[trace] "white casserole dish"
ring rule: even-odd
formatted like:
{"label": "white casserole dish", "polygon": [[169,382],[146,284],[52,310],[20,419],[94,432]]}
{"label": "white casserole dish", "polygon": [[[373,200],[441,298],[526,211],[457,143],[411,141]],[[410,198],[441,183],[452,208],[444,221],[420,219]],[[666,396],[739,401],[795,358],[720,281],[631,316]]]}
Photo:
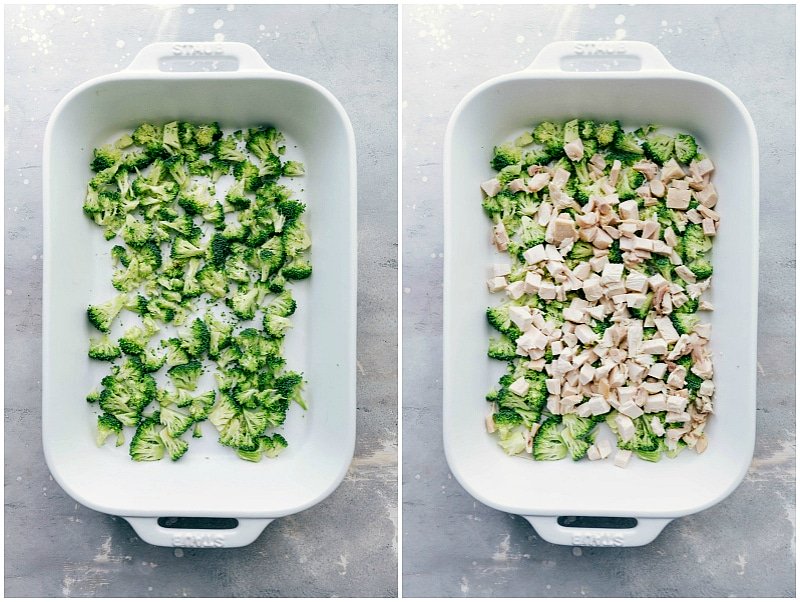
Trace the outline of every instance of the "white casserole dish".
{"label": "white casserole dish", "polygon": [[[546,46],[528,69],[489,80],[469,93],[452,113],[446,136],[444,158],[445,246],[444,327],[444,445],[450,468],[464,489],[486,505],[527,518],[543,539],[559,545],[634,546],[651,542],[672,519],[700,511],[722,500],[739,485],[752,459],[755,429],[758,226],[758,153],[754,125],[744,106],[730,91],[710,79],[674,69],[654,46],[638,42],[559,42]],[[690,450],[655,464],[637,460],[622,470],[610,462],[537,462],[506,456],[483,426],[488,407],[484,397],[506,367],[485,354],[491,332],[484,310],[502,299],[487,292],[488,266],[499,257],[490,243],[490,222],[482,211],[479,183],[494,176],[489,162],[493,145],[512,139],[542,120],[568,120],[576,117],[601,120],[620,119],[625,127],[655,123],[692,133],[717,167],[713,177],[720,199],[721,226],[713,250],[714,275],[711,291],[705,295],[717,308],[710,316],[716,387],[715,412],[707,428],[709,447],[701,456]],[[638,525],[629,529],[563,527],[556,519],[566,516],[637,518]],[[576,71],[587,66],[594,71]]]}
{"label": "white casserole dish", "polygon": [[[54,478],[69,495],[92,509],[124,517],[144,540],[156,545],[234,547],[250,544],[271,520],[298,512],[321,501],[339,485],[351,461],[355,443],[356,381],[356,165],[354,133],[343,107],[327,90],[306,78],[270,69],[252,47],[237,43],[216,44],[155,44],[145,47],[126,70],[86,82],[69,93],[55,109],[47,126],[44,155],[43,425],[44,455]],[[92,149],[144,121],[163,122],[173,120],[217,121],[225,128],[240,128],[272,123],[286,135],[291,154],[305,162],[308,175],[290,185],[309,206],[304,216],[312,236],[313,278],[291,285],[299,306],[286,344],[287,366],[305,373],[309,412],[292,406],[284,430],[290,446],[279,458],[255,464],[240,460],[233,451],[217,444],[215,428],[206,422],[203,439],[190,439],[190,451],[178,462],[137,463],[130,460],[126,448],[96,447],[93,439],[95,409],[83,401],[108,368],[87,358],[88,337],[94,333],[85,316],[87,304],[111,298],[109,247],[98,228],[81,213]],[[158,517],[209,517],[238,519],[238,527],[228,530],[169,529],[157,525]],[[192,72],[197,66],[233,69],[225,71]]]}

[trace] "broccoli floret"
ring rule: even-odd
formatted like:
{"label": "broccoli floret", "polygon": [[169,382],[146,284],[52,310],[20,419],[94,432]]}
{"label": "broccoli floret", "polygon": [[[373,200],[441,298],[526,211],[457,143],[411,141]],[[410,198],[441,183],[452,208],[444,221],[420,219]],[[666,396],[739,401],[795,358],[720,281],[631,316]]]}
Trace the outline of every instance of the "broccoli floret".
{"label": "broccoli floret", "polygon": [[640,458],[647,461],[652,462],[656,462],[660,461],[661,457],[661,449],[651,450],[653,451],[636,450],[634,453]]}
{"label": "broccoli floret", "polygon": [[633,308],[629,307],[628,310],[632,316],[638,319],[645,319],[652,305],[653,298],[653,294],[654,293],[650,292],[645,295],[646,299],[642,306],[638,308]]}
{"label": "broccoli floret", "polygon": [[263,326],[265,331],[269,336],[279,338],[285,336],[288,329],[292,327],[292,323],[290,319],[273,314],[265,314],[263,322]]}
{"label": "broccoli floret", "polygon": [[516,342],[503,335],[499,337],[494,337],[490,339],[488,350],[488,356],[494,359],[509,361],[514,359],[517,357],[516,350]]}
{"label": "broccoli floret", "polygon": [[509,455],[516,455],[525,451],[527,442],[525,436],[521,430],[514,430],[498,440],[499,446]]}
{"label": "broccoli floret", "polygon": [[608,259],[609,263],[616,263],[618,264],[623,263],[623,259],[622,254],[620,247],[619,240],[615,238],[609,248]]}
{"label": "broccoli floret", "polygon": [[140,422],[130,444],[130,456],[135,461],[157,461],[163,458],[165,451],[164,443],[159,434],[162,429],[159,420],[159,412],[155,412],[152,416],[146,418]]}
{"label": "broccoli floret", "polygon": [[143,371],[149,373],[158,371],[166,364],[166,355],[158,355],[153,349],[147,348],[139,356]]}
{"label": "broccoli floret", "polygon": [[134,326],[125,331],[125,332],[118,342],[119,348],[123,353],[134,356],[137,356],[143,352],[152,334],[142,327]]}
{"label": "broccoli floret", "polygon": [[246,156],[238,147],[235,138],[227,138],[223,137],[216,142],[212,151],[217,159],[231,163],[231,164],[248,160]]}
{"label": "broccoli floret", "polygon": [[625,154],[644,155],[644,151],[636,139],[635,135],[632,133],[626,133],[621,129],[615,134],[613,145],[615,149]]}
{"label": "broccoli floret", "polygon": [[284,291],[277,296],[264,310],[266,314],[274,314],[283,317],[287,317],[291,315],[295,312],[297,304],[289,291]]}
{"label": "broccoli floret", "polygon": [[560,419],[557,417],[550,417],[539,428],[533,440],[533,456],[535,460],[542,460],[547,461],[564,459],[568,451],[567,446],[560,434]]}
{"label": "broccoli floret", "polygon": [[214,143],[222,137],[223,133],[218,123],[214,122],[209,124],[201,124],[196,127],[194,135],[195,142],[200,150],[210,150]]}
{"label": "broccoli floret", "polygon": [[487,308],[486,312],[487,320],[496,330],[514,340],[522,336],[522,332],[511,320],[509,311],[512,305],[509,303]]}
{"label": "broccoli floret", "polygon": [[591,435],[597,424],[603,421],[603,416],[593,416],[584,418],[574,414],[565,414],[562,418],[562,422],[565,427],[565,432],[568,432],[574,439],[585,439]]}
{"label": "broccoli floret", "polygon": [[620,200],[628,200],[636,198],[636,189],[640,187],[644,182],[644,175],[638,172],[629,167],[621,170],[616,187],[617,193]]}
{"label": "broccoli floret", "polygon": [[288,447],[288,443],[284,437],[278,433],[274,433],[271,438],[266,436],[262,445],[264,453],[264,455],[270,458],[275,458]]}
{"label": "broccoli floret", "polygon": [[678,308],[674,308],[673,313],[680,313],[691,314],[697,312],[699,308],[699,304],[700,300],[699,297],[694,299],[690,298]]}
{"label": "broccoli floret", "polygon": [[545,242],[546,229],[527,216],[521,216],[519,233],[521,242],[525,247],[529,248]]}
{"label": "broccoli floret", "polygon": [[111,327],[111,323],[120,312],[126,304],[127,296],[121,294],[102,304],[96,305],[90,305],[87,310],[87,315],[90,322],[93,326],[102,332],[106,333],[110,332]]}
{"label": "broccoli floret", "polygon": [[271,157],[276,157],[283,154],[285,147],[280,144],[285,141],[283,135],[273,127],[268,127],[259,129],[252,129],[248,131],[248,138],[246,146],[257,158],[263,162],[267,160]]}
{"label": "broccoli floret", "polygon": [[675,137],[674,142],[674,154],[677,161],[683,164],[689,164],[697,155],[697,144],[695,139],[691,135],[678,133]]}
{"label": "broccoli floret", "polygon": [[666,280],[671,282],[673,279],[673,266],[669,258],[665,256],[653,256],[647,263],[649,268],[661,275]]}
{"label": "broccoli floret", "polygon": [[303,375],[295,372],[288,372],[275,379],[274,388],[280,396],[290,402],[294,401],[300,405],[304,410],[308,409],[306,402],[302,397],[303,382]]}
{"label": "broccoli floret", "polygon": [[568,264],[570,263],[573,265],[569,265],[570,269],[574,268],[578,264],[585,261],[589,261],[594,255],[592,245],[584,241],[577,241],[568,254]]}
{"label": "broccoli floret", "polygon": [[86,399],[87,403],[95,403],[99,402],[101,397],[101,393],[98,389],[94,389],[89,393],[87,394]]}
{"label": "broccoli floret", "polygon": [[690,334],[698,323],[699,319],[696,314],[676,313],[670,314],[670,318],[676,330],[679,334]]}
{"label": "broccoli floret", "polygon": [[501,438],[505,438],[512,429],[523,424],[523,420],[522,416],[512,409],[508,408],[501,408],[499,411],[493,414],[492,418],[495,428],[498,432]]}
{"label": "broccoli floret", "polygon": [[124,444],[123,424],[112,414],[105,413],[97,417],[97,431],[96,442],[98,447],[103,446],[107,439],[112,436],[116,436],[116,441],[115,445],[118,447]]}
{"label": "broccoli floret", "polygon": [[266,412],[263,408],[248,409],[239,407],[230,397],[223,395],[209,414],[208,419],[218,430],[220,435],[219,441],[224,445],[239,449],[252,450],[256,449],[258,436],[262,434],[267,425]]}
{"label": "broccoli floret", "polygon": [[258,306],[259,288],[254,286],[248,287],[241,284],[235,293],[226,299],[226,303],[233,311],[236,316],[242,320],[251,320],[255,317],[255,312]]}
{"label": "broccoli floret", "polygon": [[282,171],[283,175],[287,177],[297,177],[301,176],[305,174],[305,169],[303,163],[295,161],[287,161],[283,164]]}
{"label": "broccoli floret", "polygon": [[94,337],[90,338],[90,343],[88,351],[88,356],[93,359],[105,361],[112,361],[121,356],[121,351],[117,344],[112,341],[106,334],[99,337]]}
{"label": "broccoli floret", "polygon": [[172,246],[170,257],[177,260],[187,260],[193,257],[204,257],[207,251],[204,246],[199,246],[183,238],[176,237]]}
{"label": "broccoli floret", "polygon": [[208,327],[204,321],[197,317],[192,323],[188,331],[183,333],[182,340],[182,346],[190,357],[197,358],[201,358],[208,353],[210,342],[210,333]]}
{"label": "broccoli floret", "polygon": [[196,389],[198,380],[202,372],[202,364],[196,360],[192,360],[184,364],[176,365],[169,369],[167,373],[176,388],[192,391]]}
{"label": "broccoli floret", "polygon": [[286,264],[282,269],[282,273],[285,278],[292,280],[299,280],[309,278],[312,273],[312,265],[304,259],[296,258]]}
{"label": "broccoli floret", "polygon": [[697,279],[702,280],[709,278],[713,272],[713,267],[707,259],[701,257],[687,264],[687,266],[697,278]]}
{"label": "broccoli floret", "polygon": [[188,443],[180,438],[170,435],[168,429],[164,428],[159,433],[159,437],[163,442],[165,451],[172,461],[176,461],[184,455],[188,449]]}
{"label": "broccoli floret", "polygon": [[670,136],[663,134],[655,134],[644,141],[643,148],[646,156],[658,164],[663,165],[673,156],[675,147],[675,140]]}
{"label": "broccoli floret", "polygon": [[498,146],[495,146],[493,150],[493,157],[491,161],[491,165],[495,170],[499,171],[508,166],[519,163],[522,159],[522,150],[509,141]]}
{"label": "broccoli floret", "polygon": [[542,145],[550,152],[560,154],[563,152],[564,140],[564,130],[561,124],[553,122],[542,122],[535,127],[533,131],[533,137],[535,142]]}
{"label": "broccoli floret", "polygon": [[712,242],[710,238],[704,234],[701,224],[689,224],[686,228],[683,238],[684,258],[687,262],[692,262],[699,259],[712,248]]}
{"label": "broccoli floret", "polygon": [[171,437],[178,437],[188,430],[195,420],[191,415],[170,404],[166,406],[162,406],[160,410],[160,421],[164,428],[165,432]]}
{"label": "broccoli floret", "polygon": [[97,148],[95,148],[93,152],[93,159],[91,163],[91,168],[95,173],[111,167],[122,161],[122,153],[118,147],[111,145],[107,145]]}
{"label": "broccoli floret", "polygon": [[230,344],[233,326],[215,318],[211,312],[207,312],[204,318],[209,334],[209,339],[208,354],[212,359],[217,358],[222,350]]}
{"label": "broccoli floret", "polygon": [[615,121],[610,123],[601,123],[596,126],[595,131],[595,138],[600,146],[607,146],[611,144],[622,131],[622,128],[619,121]]}
{"label": "broccoli floret", "polygon": [[292,258],[311,247],[311,241],[306,229],[305,223],[299,220],[287,225],[282,232],[281,237],[283,243],[284,251],[287,257]]}
{"label": "broccoli floret", "polygon": [[233,173],[235,178],[242,181],[245,190],[249,192],[255,192],[262,184],[262,179],[259,172],[259,168],[249,161],[246,160],[234,165]]}
{"label": "broccoli floret", "polygon": [[567,448],[567,450],[573,460],[577,461],[585,457],[588,452],[589,447],[593,444],[593,440],[589,434],[586,438],[576,438],[571,432],[571,431],[565,428],[560,432],[560,436]]}

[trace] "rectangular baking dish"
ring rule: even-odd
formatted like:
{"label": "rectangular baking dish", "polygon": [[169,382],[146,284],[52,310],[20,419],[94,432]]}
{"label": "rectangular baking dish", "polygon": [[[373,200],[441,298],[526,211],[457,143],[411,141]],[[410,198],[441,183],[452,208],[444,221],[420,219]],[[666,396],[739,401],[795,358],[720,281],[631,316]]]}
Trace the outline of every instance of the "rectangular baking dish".
{"label": "rectangular baking dish", "polygon": [[[470,494],[491,507],[526,517],[542,538],[553,543],[570,545],[633,546],[650,543],[672,519],[706,509],[730,494],[742,480],[752,458],[755,428],[758,226],[758,152],[754,125],[744,106],[730,91],[710,79],[674,69],[654,46],[639,42],[559,42],[546,46],[528,69],[489,80],[469,93],[454,110],[447,130],[444,155],[445,248],[443,433],[446,456],[453,474]],[[624,470],[609,462],[536,462],[506,455],[485,430],[483,419],[489,408],[484,398],[506,366],[486,356],[490,330],[485,318],[485,309],[500,300],[487,292],[487,267],[499,257],[490,243],[490,223],[482,210],[479,183],[494,176],[489,163],[493,146],[511,139],[543,120],[568,120],[576,117],[601,120],[620,119],[626,127],[655,123],[693,133],[716,166],[714,181],[720,196],[721,228],[713,249],[714,276],[709,298],[717,309],[710,316],[715,369],[715,413],[707,428],[709,447],[701,456],[691,451],[655,464],[636,459]],[[636,527],[628,529],[571,528],[557,523],[561,516],[636,518]]]}
{"label": "rectangular baking dish", "polygon": [[[301,511],[321,501],[339,485],[351,461],[355,443],[356,229],[356,163],[354,133],[343,107],[327,90],[309,79],[271,69],[252,47],[239,43],[207,44],[155,44],[145,47],[126,70],[86,82],[69,93],[55,109],[47,126],[44,149],[43,425],[44,455],[54,478],[70,496],[92,509],[124,517],[144,540],[157,545],[235,547],[250,544],[271,520]],[[145,121],[165,123],[174,120],[218,121],[223,128],[243,128],[272,123],[285,134],[290,152],[306,163],[307,176],[291,185],[308,205],[305,218],[312,236],[313,278],[291,285],[299,306],[286,342],[288,366],[305,373],[309,412],[293,406],[283,430],[290,446],[279,458],[250,464],[217,443],[213,425],[204,425],[204,438],[190,440],[190,451],[178,462],[137,463],[130,460],[125,448],[97,447],[94,442],[95,410],[84,401],[87,392],[96,386],[106,369],[85,355],[92,330],[86,319],[86,305],[113,297],[108,243],[81,211],[93,148]],[[156,524],[159,517],[236,518],[239,526],[229,530],[168,529]]]}

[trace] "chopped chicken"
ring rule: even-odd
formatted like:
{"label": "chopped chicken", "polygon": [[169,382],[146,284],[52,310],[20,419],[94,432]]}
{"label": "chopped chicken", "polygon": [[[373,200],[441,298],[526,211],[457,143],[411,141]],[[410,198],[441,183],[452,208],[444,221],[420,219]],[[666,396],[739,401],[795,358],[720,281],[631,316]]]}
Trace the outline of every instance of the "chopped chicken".
{"label": "chopped chicken", "polygon": [[524,397],[528,392],[530,385],[529,381],[523,377],[520,377],[511,384],[508,388],[511,392],[519,396]]}
{"label": "chopped chicken", "polygon": [[502,276],[498,276],[490,279],[487,282],[488,290],[493,293],[501,291],[505,289],[507,284],[506,278]]}
{"label": "chopped chicken", "polygon": [[575,140],[564,145],[564,151],[568,158],[572,161],[579,161],[583,158],[584,154],[584,146],[581,139],[579,138]]}
{"label": "chopped chicken", "polygon": [[490,197],[494,197],[499,193],[502,188],[502,186],[497,178],[494,178],[489,180],[482,183],[481,187],[486,194]]}
{"label": "chopped chicken", "polygon": [[608,179],[609,185],[616,186],[619,175],[621,171],[622,166],[620,161],[615,159],[613,162],[612,167],[609,174]]}
{"label": "chopped chicken", "polygon": [[577,237],[577,231],[575,223],[569,215],[565,213],[559,215],[556,219],[551,221],[548,225],[545,238],[549,243],[559,244],[565,239],[569,238],[573,239]]}
{"label": "chopped chicken", "polygon": [[511,273],[511,264],[507,263],[497,263],[492,265],[491,270],[491,277],[505,276]]}
{"label": "chopped chicken", "polygon": [[533,193],[538,192],[544,188],[550,181],[550,174],[545,172],[534,174],[529,180],[528,183],[528,190]]}
{"label": "chopped chicken", "polygon": [[667,189],[666,205],[668,208],[684,210],[688,208],[691,200],[691,192],[688,190],[682,190],[675,187],[671,187]]}

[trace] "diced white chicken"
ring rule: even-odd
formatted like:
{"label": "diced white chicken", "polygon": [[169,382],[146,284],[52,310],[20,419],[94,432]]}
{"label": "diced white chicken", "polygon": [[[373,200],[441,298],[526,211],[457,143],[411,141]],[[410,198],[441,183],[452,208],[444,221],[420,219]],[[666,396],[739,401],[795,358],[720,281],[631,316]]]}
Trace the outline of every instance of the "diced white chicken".
{"label": "diced white chicken", "polygon": [[676,389],[682,389],[685,385],[685,380],[687,373],[686,368],[682,366],[678,366],[676,369],[671,372],[667,380],[667,385]]}
{"label": "diced white chicken", "polygon": [[581,323],[585,321],[586,317],[584,312],[578,309],[572,307],[568,307],[563,310],[563,315],[564,319],[573,322],[577,323]]}
{"label": "diced white chicken", "polygon": [[697,281],[696,277],[690,269],[684,265],[681,265],[676,267],[674,271],[677,275],[688,283],[696,283]]}
{"label": "diced white chicken", "polygon": [[523,254],[523,256],[527,264],[534,265],[538,263],[547,259],[544,247],[544,245],[540,244],[532,247],[526,250]]}
{"label": "diced white chicken", "polygon": [[546,226],[549,222],[552,215],[552,210],[553,208],[551,204],[547,202],[542,202],[539,206],[537,214],[537,221],[540,226]]}
{"label": "diced white chicken", "polygon": [[575,334],[581,342],[585,345],[595,342],[597,336],[592,329],[588,325],[584,324],[579,324],[575,329]]}
{"label": "diced white chicken", "polygon": [[649,394],[655,394],[659,393],[663,391],[665,387],[664,381],[647,381],[642,384],[642,388]]}
{"label": "diced white chicken", "polygon": [[691,200],[691,192],[688,190],[684,190],[674,187],[669,187],[667,191],[666,201],[666,205],[668,208],[684,210],[687,209]]}
{"label": "diced white chicken", "polygon": [[532,325],[532,315],[529,307],[525,306],[510,306],[508,312],[509,318],[520,330],[525,331]]}
{"label": "diced white chicken", "polygon": [[657,416],[653,416],[650,421],[651,429],[655,435],[660,437],[665,435],[665,431],[663,425],[661,421]]}
{"label": "diced white chicken", "polygon": [[494,197],[499,193],[502,188],[502,186],[498,179],[494,178],[481,183],[481,187],[486,194],[490,197]]}
{"label": "diced white chicken", "polygon": [[530,387],[530,383],[523,377],[521,377],[516,380],[510,385],[509,384],[508,390],[517,395],[523,397],[528,393]]}
{"label": "diced white chicken", "polygon": [[588,301],[597,301],[603,297],[603,291],[599,277],[594,276],[583,281],[583,289],[585,297]]}
{"label": "diced white chicken", "polygon": [[511,273],[511,263],[496,263],[491,266],[490,273],[490,277],[505,276]]}
{"label": "diced white chicken", "polygon": [[547,281],[543,281],[539,287],[538,296],[542,299],[547,300],[551,300],[556,299],[556,286],[551,282]]}
{"label": "diced white chicken", "polygon": [[697,210],[703,218],[707,218],[712,220],[717,223],[720,219],[720,215],[717,212],[710,208],[701,204],[697,206]]}
{"label": "diced white chicken", "polygon": [[685,176],[683,169],[674,158],[670,158],[662,167],[660,177],[661,181],[665,184],[674,179],[679,178],[684,178]]}
{"label": "diced white chicken", "polygon": [[648,277],[644,274],[635,270],[629,270],[628,275],[625,281],[626,290],[637,292],[646,292],[648,285]]}
{"label": "diced white chicken", "polygon": [[673,249],[668,245],[664,242],[659,240],[652,240],[652,252],[663,255],[670,255],[673,253]]}
{"label": "diced white chicken", "polygon": [[596,445],[594,444],[588,448],[587,453],[587,457],[590,461],[594,461],[602,459],[599,451]]}
{"label": "diced white chicken", "polygon": [[608,179],[609,185],[616,186],[619,175],[621,171],[622,166],[620,161],[615,159],[612,164],[611,169],[609,173]]}
{"label": "diced white chicken", "polygon": [[498,222],[493,228],[493,236],[492,241],[493,243],[499,251],[503,251],[507,250],[510,240],[504,225],[503,222]]}
{"label": "diced white chicken", "polygon": [[592,212],[587,214],[578,215],[576,218],[576,223],[579,227],[584,228],[592,226],[597,224],[598,219],[597,214]]}
{"label": "diced white chicken", "polygon": [[532,349],[544,350],[548,342],[548,337],[540,330],[534,326],[525,332],[516,341],[517,345],[526,351],[530,351]]}
{"label": "diced white chicken", "polygon": [[703,219],[701,215],[698,211],[694,209],[689,209],[691,210],[686,211],[685,216],[689,222],[694,223],[692,224],[697,224],[701,223]]}
{"label": "diced white chicken", "polygon": [[631,401],[626,401],[620,405],[618,411],[628,417],[632,419],[638,418],[639,416],[643,415],[643,411],[635,402]]}
{"label": "diced white chicken", "polygon": [[705,158],[697,163],[697,171],[701,176],[705,176],[705,175],[710,173],[714,170],[714,166],[711,160],[707,158]]}
{"label": "diced white chicken", "polygon": [[542,280],[541,275],[535,272],[529,271],[526,275],[524,282],[524,293],[536,293],[541,285]]}
{"label": "diced white chicken", "polygon": [[676,180],[673,180],[670,184],[672,187],[683,190],[689,190],[689,182],[684,179],[680,179]]}
{"label": "diced white chicken", "polygon": [[668,281],[659,274],[654,275],[649,277],[648,282],[652,290],[656,290],[668,284]]}
{"label": "diced white chicken", "polygon": [[595,416],[604,414],[610,411],[611,407],[607,401],[607,400],[602,397],[597,396],[590,398],[586,404],[592,415],[596,415]]}
{"label": "diced white chicken", "polygon": [[666,192],[666,188],[664,184],[661,180],[656,178],[649,181],[649,186],[650,192],[653,197],[662,198]]}
{"label": "diced white chicken", "polygon": [[657,239],[659,235],[660,231],[660,225],[658,221],[654,220],[647,220],[643,222],[642,233],[642,238],[651,239]]}
{"label": "diced white chicken", "polygon": [[566,170],[561,167],[557,167],[552,174],[552,182],[556,187],[560,189],[566,184],[570,177],[570,172]]}
{"label": "diced white chicken", "polygon": [[657,379],[661,380],[666,373],[667,365],[664,363],[657,363],[659,362],[653,364],[648,372],[648,376]]}
{"label": "diced white chicken", "polygon": [[629,308],[636,309],[642,308],[645,304],[647,300],[647,295],[640,293],[629,293],[624,295],[625,302]]}
{"label": "diced white chicken", "polygon": [[530,178],[528,182],[528,190],[531,192],[538,192],[548,185],[550,181],[550,174],[545,172],[537,173]]}
{"label": "diced white chicken", "polygon": [[589,363],[584,363],[581,367],[579,373],[579,381],[578,381],[580,385],[585,385],[591,382],[594,378],[595,369]]}
{"label": "diced white chicken", "polygon": [[525,285],[524,281],[515,281],[510,283],[506,287],[506,293],[511,299],[516,300],[522,297],[525,293]]}
{"label": "diced white chicken", "polygon": [[517,178],[508,183],[508,187],[510,191],[514,193],[523,192],[527,192],[528,188],[523,179],[521,178]]}
{"label": "diced white chicken", "polygon": [[639,229],[638,223],[634,221],[630,221],[628,222],[624,222],[619,225],[618,230],[621,237],[628,238],[634,238],[636,233]]}
{"label": "diced white chicken", "polygon": [[494,422],[493,415],[491,413],[485,416],[485,423],[486,429],[488,433],[494,433],[496,429]]}
{"label": "diced white chicken", "polygon": [[507,284],[506,278],[502,276],[498,276],[490,279],[487,282],[488,290],[493,293],[502,291],[506,288]]}
{"label": "diced white chicken", "polygon": [[584,146],[581,139],[579,138],[575,140],[568,143],[563,146],[564,151],[568,158],[573,161],[579,161],[583,158],[584,154]]}
{"label": "diced white chicken", "polygon": [[550,343],[550,348],[554,356],[559,355],[564,351],[564,346],[562,341],[557,340]]}
{"label": "diced white chicken", "polygon": [[677,342],[680,336],[673,325],[671,319],[666,317],[655,318],[655,323],[659,333],[668,344]]}
{"label": "diced white chicken", "polygon": [[625,442],[631,441],[635,433],[635,427],[630,417],[623,414],[618,414],[614,419],[620,438]]}
{"label": "diced white chicken", "polygon": [[577,229],[573,220],[568,214],[562,213],[554,220],[550,221],[546,230],[545,240],[553,244],[559,244],[564,240],[569,238],[573,239],[577,238]]}
{"label": "diced white chicken", "polygon": [[556,261],[563,262],[563,257],[559,251],[557,247],[556,247],[551,244],[547,244],[545,247],[545,253],[548,261]]}
{"label": "diced white chicken", "polygon": [[654,162],[643,160],[641,160],[631,166],[633,169],[644,175],[647,180],[651,180],[657,176],[658,172],[658,166]]}
{"label": "diced white chicken", "polygon": [[711,397],[713,395],[715,387],[713,381],[709,380],[704,380],[698,390],[698,395]]}
{"label": "diced white chicken", "polygon": [[607,458],[611,453],[612,449],[611,445],[609,441],[605,439],[599,441],[595,444],[600,454],[600,457],[603,459]]}
{"label": "diced white chicken", "polygon": [[641,354],[656,355],[663,355],[667,353],[667,345],[666,341],[660,338],[654,338],[643,342],[640,351]]}
{"label": "diced white chicken", "polygon": [[561,395],[561,379],[556,378],[554,379],[546,379],[545,381],[547,390],[549,394],[556,395]]}
{"label": "diced white chicken", "polygon": [[638,205],[636,200],[628,200],[621,203],[618,208],[618,212],[622,220],[638,220],[639,218]]}
{"label": "diced white chicken", "polygon": [[598,229],[592,241],[593,245],[599,249],[608,249],[612,244],[614,239],[610,236],[604,231],[600,229]]}
{"label": "diced white chicken", "polygon": [[663,411],[666,411],[666,397],[662,392],[657,394],[649,395],[645,402],[644,407],[645,412],[650,413],[655,413]]}
{"label": "diced white chicken", "polygon": [[718,199],[718,195],[713,183],[708,183],[703,189],[696,192],[695,197],[700,204],[709,208],[713,208],[717,203]]}
{"label": "diced white chicken", "polygon": [[716,226],[714,221],[709,218],[705,218],[707,219],[703,219],[702,224],[703,230],[705,235],[710,236],[716,236]]}
{"label": "diced white chicken", "polygon": [[624,252],[627,251],[634,251],[636,248],[636,238],[632,237],[623,236],[619,242],[620,250]]}

